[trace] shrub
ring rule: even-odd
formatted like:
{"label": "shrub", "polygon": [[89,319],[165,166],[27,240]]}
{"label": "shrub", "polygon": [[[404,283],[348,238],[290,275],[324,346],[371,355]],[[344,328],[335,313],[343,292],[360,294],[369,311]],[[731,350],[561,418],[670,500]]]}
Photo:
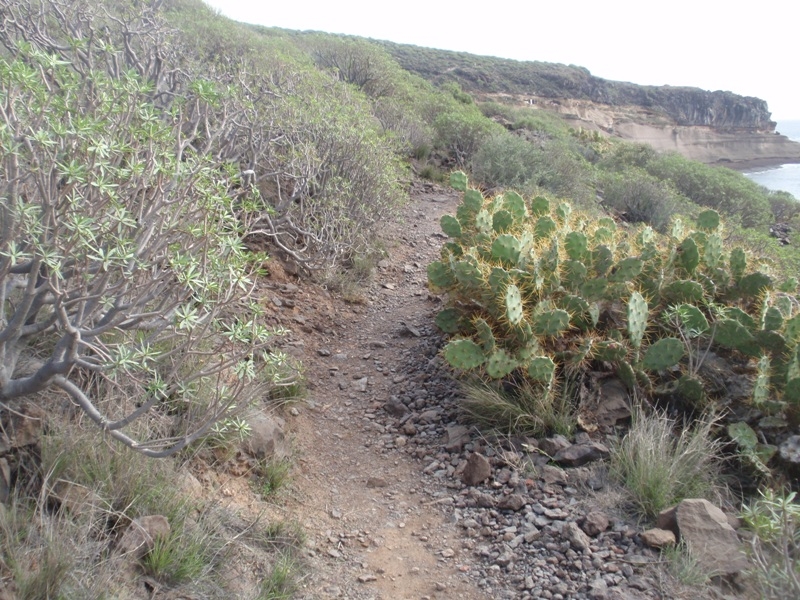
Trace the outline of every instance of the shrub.
{"label": "shrub", "polygon": [[456,107],[437,116],[433,124],[436,135],[436,145],[450,155],[458,166],[465,167],[492,132],[499,130],[500,126],[483,117],[473,105]]}
{"label": "shrub", "polygon": [[518,189],[524,187],[525,183],[534,176],[534,166],[539,154],[534,146],[519,136],[500,130],[486,139],[472,158],[472,172],[474,177],[488,187],[509,187]]}
{"label": "shrub", "polygon": [[755,564],[754,572],[763,598],[771,600],[786,600],[800,597],[800,505],[796,502],[796,492],[782,493],[772,490],[760,491],[761,497],[742,507],[742,517],[746,525],[755,534],[751,539],[751,556]]}
{"label": "shrub", "polygon": [[610,173],[601,178],[599,184],[602,194],[604,204],[615,211],[625,220],[632,223],[645,223],[650,225],[658,231],[664,232],[672,220],[678,207],[674,192],[663,182],[639,169],[627,169],[618,173]]}
{"label": "shrub", "polygon": [[716,491],[720,443],[711,435],[715,420],[707,417],[698,421],[694,426],[681,425],[659,413],[645,414],[640,410],[634,416],[629,432],[612,450],[610,460],[610,474],[624,484],[634,504],[643,515],[653,519],[660,512],[686,498],[708,497]]}
{"label": "shrub", "polygon": [[[26,20],[27,2],[13,7],[20,29],[4,28],[2,42],[11,52],[0,60],[4,94],[0,139],[3,169],[0,242],[0,400],[5,402],[53,387],[61,389],[110,437],[149,456],[159,457],[177,452],[272,383],[260,373],[271,370],[274,362],[266,353],[273,333],[260,322],[258,306],[250,300],[261,258],[247,252],[241,240],[259,211],[259,198],[244,187],[237,163],[220,159],[211,150],[229,136],[239,135],[238,125],[219,115],[239,101],[237,88],[201,79],[183,79],[156,60],[166,33],[158,17],[149,11],[119,22],[121,31],[107,28],[97,16],[99,10],[81,2],[50,7]],[[135,420],[154,414],[159,417],[136,438],[130,427]],[[65,47],[59,41],[79,21],[85,32]],[[15,366],[30,353],[42,359],[19,371]],[[36,45],[25,41],[25,25],[38,28]],[[115,39],[127,35],[127,43],[116,48]],[[180,417],[181,424],[174,425],[168,415]]]}

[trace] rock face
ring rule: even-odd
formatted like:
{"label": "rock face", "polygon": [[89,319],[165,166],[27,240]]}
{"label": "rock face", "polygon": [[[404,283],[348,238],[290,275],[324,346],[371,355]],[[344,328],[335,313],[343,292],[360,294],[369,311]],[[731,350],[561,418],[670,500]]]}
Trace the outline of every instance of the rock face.
{"label": "rock face", "polygon": [[524,62],[423,48],[408,52],[403,45],[384,42],[385,47],[404,68],[438,84],[455,81],[466,91],[477,96],[512,98],[535,109],[554,111],[576,122],[576,127],[601,130],[607,134],[653,145],[657,150],[674,150],[689,158],[707,163],[743,168],[800,161],[800,144],[775,134],[776,123],[772,121],[767,102],[758,98],[741,96],[728,91],[708,91],[697,88],[676,86],[646,86],[598,78],[582,67],[532,61]]}
{"label": "rock face", "polygon": [[735,531],[731,526],[725,514],[718,508],[705,499],[686,499],[679,504],[675,512],[680,539],[688,546],[689,550],[706,572],[716,575],[734,575],[750,567]]}

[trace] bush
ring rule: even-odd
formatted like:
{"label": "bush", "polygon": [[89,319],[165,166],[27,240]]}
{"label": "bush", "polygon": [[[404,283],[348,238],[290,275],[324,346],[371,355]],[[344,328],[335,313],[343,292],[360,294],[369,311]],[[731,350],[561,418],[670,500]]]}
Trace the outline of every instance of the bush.
{"label": "bush", "polygon": [[483,117],[474,106],[470,105],[455,108],[442,113],[437,116],[433,124],[436,134],[436,146],[450,155],[458,166],[462,167],[466,166],[487,138],[494,132],[501,130],[500,126]]}
{"label": "bush", "polygon": [[796,502],[796,492],[782,493],[771,490],[761,491],[761,497],[742,507],[742,517],[746,525],[755,534],[751,539],[751,556],[755,564],[754,572],[763,598],[770,600],[786,600],[800,597],[800,505]]}
{"label": "bush", "polygon": [[610,173],[600,178],[599,184],[604,204],[619,214],[621,218],[631,223],[645,223],[662,232],[666,231],[679,206],[674,193],[665,183],[639,169],[627,169],[618,173]]}
{"label": "bush", "polygon": [[[214,422],[247,403],[268,386],[275,360],[266,353],[273,333],[260,323],[258,306],[251,302],[255,276],[264,258],[249,254],[241,241],[259,210],[259,199],[244,186],[238,165],[211,150],[243,132],[220,114],[236,105],[240,94],[237,88],[202,79],[166,75],[167,66],[157,60],[166,31],[158,16],[146,10],[110,29],[97,15],[101,10],[80,2],[51,8],[26,20],[27,2],[13,7],[18,23],[37,28],[37,44],[22,41],[30,31],[5,28],[1,42],[12,52],[0,59],[0,74],[5,86],[0,145],[3,168],[0,243],[0,400],[6,402],[53,387],[61,389],[109,436],[152,457],[171,455],[204,434]],[[137,440],[132,432],[131,423],[149,414],[158,416]],[[80,21],[84,34],[65,47],[59,40]],[[113,44],[127,35],[126,44]]]}
{"label": "bush", "polygon": [[710,418],[701,419],[692,427],[681,425],[659,413],[647,414],[640,411],[634,415],[629,433],[612,449],[610,460],[610,474],[624,485],[637,509],[648,518],[654,518],[663,510],[687,498],[707,497],[716,491],[718,483],[717,479],[720,445],[712,436],[714,420]]}
{"label": "bush", "polygon": [[766,230],[771,220],[770,204],[766,190],[740,173],[725,168],[708,166],[682,157],[676,154],[667,153],[649,161],[646,166],[648,173],[671,184],[682,194],[699,205],[717,210],[733,220],[739,220],[744,227]]}
{"label": "bush", "polygon": [[539,154],[533,145],[520,137],[502,130],[495,133],[485,140],[472,158],[472,172],[474,177],[488,187],[499,187],[522,188],[534,175],[533,169]]}

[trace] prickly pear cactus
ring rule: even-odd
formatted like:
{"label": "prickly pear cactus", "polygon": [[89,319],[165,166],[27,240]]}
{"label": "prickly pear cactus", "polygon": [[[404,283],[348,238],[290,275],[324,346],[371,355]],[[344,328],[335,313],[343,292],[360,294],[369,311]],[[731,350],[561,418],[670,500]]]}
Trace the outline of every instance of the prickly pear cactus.
{"label": "prickly pear cactus", "polygon": [[681,399],[693,410],[722,399],[703,379],[702,364],[709,352],[744,363],[751,361],[754,378],[751,404],[775,417],[800,421],[800,302],[795,295],[797,280],[778,281],[772,274],[755,269],[762,261],[750,258],[743,248],[725,248],[724,223],[713,209],[698,214],[695,229],[676,219],[669,235],[662,235],[647,227],[618,227],[611,217],[596,218],[573,208],[567,203],[542,197],[526,200],[512,191],[487,199],[472,188],[463,173],[454,173],[450,182],[464,195],[455,215],[441,218],[442,231],[449,237],[439,259],[427,266],[430,290],[447,295],[447,307],[436,316],[436,325],[452,337],[443,350],[444,359],[456,370],[473,372],[490,379],[526,379],[539,385],[556,386],[562,377],[581,372],[611,370],[630,389],[645,397],[668,391],[671,398]]}

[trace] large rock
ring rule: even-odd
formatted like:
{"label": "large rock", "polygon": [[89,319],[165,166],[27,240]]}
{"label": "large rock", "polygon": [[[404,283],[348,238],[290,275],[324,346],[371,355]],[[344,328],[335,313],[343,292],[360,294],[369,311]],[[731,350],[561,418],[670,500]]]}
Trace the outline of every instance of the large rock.
{"label": "large rock", "polygon": [[157,540],[170,536],[171,529],[167,518],[162,515],[151,515],[138,518],[133,520],[123,534],[117,546],[117,550],[123,554],[130,554],[138,559],[142,557],[153,549]]}
{"label": "large rock", "polygon": [[485,457],[478,453],[472,453],[468,458],[466,466],[461,475],[462,481],[467,485],[472,486],[477,485],[490,477],[492,473],[492,469],[490,463]]}
{"label": "large rock", "polygon": [[604,513],[597,511],[591,511],[585,517],[581,526],[585,533],[593,537],[607,530],[610,524],[608,517]]}
{"label": "large rock", "polygon": [[579,551],[585,550],[590,547],[591,542],[590,538],[585,534],[575,522],[567,522],[562,529],[562,536],[567,539],[574,550]]}
{"label": "large rock", "polygon": [[288,457],[290,448],[283,429],[285,424],[283,419],[265,414],[261,412],[254,411],[248,415],[246,419],[251,429],[250,435],[245,438],[241,444],[242,450],[254,458],[265,459],[275,459],[279,460]]}
{"label": "large rock", "polygon": [[726,516],[721,510],[705,499],[687,499],[678,504],[676,511],[676,519],[680,540],[685,543],[689,551],[703,569],[712,575],[734,575],[750,567],[749,562],[743,552],[743,548],[734,529],[730,525]]}

